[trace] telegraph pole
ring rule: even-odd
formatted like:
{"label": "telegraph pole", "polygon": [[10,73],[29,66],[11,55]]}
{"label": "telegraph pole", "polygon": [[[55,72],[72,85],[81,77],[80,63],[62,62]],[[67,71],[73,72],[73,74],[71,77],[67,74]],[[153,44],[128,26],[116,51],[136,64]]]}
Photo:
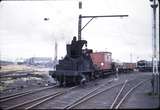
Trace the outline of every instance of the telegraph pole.
{"label": "telegraph pole", "polygon": [[151,4],[151,8],[153,8],[153,35],[152,33],[153,37],[152,35],[153,41],[153,55],[152,59],[153,65],[153,76],[152,74],[153,77],[152,82],[153,90],[153,94],[159,93],[159,78],[158,67],[158,63],[157,59],[158,59],[157,51],[157,47],[156,43],[157,45],[156,40],[156,8],[158,7],[158,3],[157,5],[156,0],[149,0],[154,4]]}

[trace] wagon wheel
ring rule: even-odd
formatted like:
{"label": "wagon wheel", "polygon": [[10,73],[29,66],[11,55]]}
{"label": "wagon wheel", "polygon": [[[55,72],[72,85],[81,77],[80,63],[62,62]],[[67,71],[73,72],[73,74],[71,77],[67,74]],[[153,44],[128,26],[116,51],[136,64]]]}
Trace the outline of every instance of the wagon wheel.
{"label": "wagon wheel", "polygon": [[103,78],[104,80],[105,76],[103,72],[100,72],[102,78]]}
{"label": "wagon wheel", "polygon": [[100,74],[97,72],[94,73],[94,78],[97,79],[100,77]]}

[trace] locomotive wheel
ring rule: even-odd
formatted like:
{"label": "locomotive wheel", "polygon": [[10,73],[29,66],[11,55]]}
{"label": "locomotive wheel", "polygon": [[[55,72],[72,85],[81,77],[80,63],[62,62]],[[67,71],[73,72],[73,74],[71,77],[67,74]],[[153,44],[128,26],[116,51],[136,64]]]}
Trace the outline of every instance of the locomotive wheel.
{"label": "locomotive wheel", "polygon": [[67,82],[65,80],[63,83],[64,88],[65,87],[67,86]]}
{"label": "locomotive wheel", "polygon": [[90,75],[86,75],[86,82],[89,82],[90,80]]}
{"label": "locomotive wheel", "polygon": [[84,75],[83,73],[82,78],[80,82],[80,85],[84,85],[88,80],[88,79],[87,75]]}
{"label": "locomotive wheel", "polygon": [[92,72],[90,78],[91,76],[91,80],[95,80],[95,74],[96,73]]}
{"label": "locomotive wheel", "polygon": [[81,86],[85,85],[86,81],[80,81],[80,86]]}
{"label": "locomotive wheel", "polygon": [[59,87],[62,87],[63,85],[63,81],[59,81]]}

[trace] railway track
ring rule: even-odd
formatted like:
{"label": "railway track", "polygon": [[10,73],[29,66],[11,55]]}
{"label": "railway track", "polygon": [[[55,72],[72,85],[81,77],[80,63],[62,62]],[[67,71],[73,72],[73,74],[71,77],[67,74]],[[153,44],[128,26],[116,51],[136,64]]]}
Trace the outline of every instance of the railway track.
{"label": "railway track", "polygon": [[[86,104],[87,105],[92,105],[86,102],[93,99],[92,98],[96,97],[104,92],[111,91],[109,90],[114,89],[118,87],[121,87],[119,92],[116,92],[119,94],[115,95],[115,98],[113,102],[110,107],[110,109],[118,109],[123,103],[126,99],[128,95],[129,95],[138,87],[145,82],[151,79],[144,80],[140,82],[138,82],[134,87],[133,85],[135,84],[132,84],[131,88],[126,88],[128,89],[124,90],[125,89],[127,84],[129,85],[131,81],[132,82],[136,80],[137,79],[132,79],[134,80],[128,80],[130,81],[126,80],[125,82],[113,85],[114,86],[107,87],[103,86],[99,87],[85,95],[80,98],[74,102],[68,105],[61,109],[77,109],[77,106],[82,105],[80,108]],[[95,101],[91,101],[92,103]],[[101,102],[103,102],[102,100]],[[94,108],[93,106],[92,108]],[[91,109],[90,107],[89,109]],[[107,109],[107,106],[106,107]]]}
{"label": "railway track", "polygon": [[[141,82],[135,87],[133,87],[134,84],[131,85],[129,83],[134,82],[137,78],[134,79],[124,81],[126,82],[117,83],[119,84],[107,85],[114,81],[113,79],[99,85],[95,88],[95,86],[87,87],[86,88],[84,87],[74,86],[76,87],[67,88],[60,90],[60,87],[59,90],[52,92],[47,93],[49,94],[44,95],[44,94],[38,97],[30,99],[25,101],[12,104],[6,107],[3,108],[6,109],[37,109],[41,108],[48,109],[64,109],[81,108],[80,104],[81,105],[85,107],[84,105],[89,105],[89,101],[99,96],[100,94],[107,93],[107,91],[111,91],[113,89],[118,88],[118,90],[117,94],[116,92],[114,96],[111,104],[110,102],[108,108],[119,108],[126,99],[127,96],[134,90],[143,83],[146,81],[142,82]],[[27,93],[21,94],[20,93],[14,96],[13,94],[12,97],[4,97],[0,97],[4,100],[6,98],[8,100],[3,102],[8,102],[9,100],[16,99],[19,97],[24,96],[28,94],[32,94],[31,91],[27,91]],[[126,85],[130,85],[130,87],[132,87],[132,89],[126,88],[128,89],[124,89],[128,86]],[[93,84],[94,86],[93,82],[89,82]],[[2,102],[1,106],[3,104]],[[125,98],[122,97],[124,96]],[[147,80],[149,80],[148,78]],[[41,91],[43,91],[42,89]],[[93,106],[92,108],[94,108]],[[49,87],[48,88],[49,90]],[[107,109],[107,106],[106,107]]]}
{"label": "railway track", "polygon": [[[51,99],[58,96],[63,94],[67,92],[66,91],[71,90],[69,89],[65,88],[56,88],[58,86],[56,84],[55,86],[47,87],[34,90],[29,90],[27,91],[14,94],[2,97],[0,97],[0,106],[1,104],[0,108],[9,109],[15,109],[20,107],[21,109],[21,107],[27,109],[28,107],[26,106],[30,106],[31,107],[30,105],[32,104],[33,107],[33,104],[35,104],[34,106],[38,104],[39,106],[39,104]],[[55,92],[53,93],[51,92],[46,95],[43,95],[37,98],[29,98],[29,101],[28,98],[29,96],[27,95],[37,94],[39,92],[43,92],[45,91],[54,88],[55,90],[55,88],[58,89],[64,89],[65,90],[59,90],[57,91],[59,92],[56,92],[53,90]],[[14,101],[16,103],[7,104]],[[28,99],[24,101],[23,101],[23,99]],[[22,100],[22,101],[20,101],[18,100]],[[2,105],[7,105],[5,106]],[[97,81],[99,81],[98,79]],[[65,89],[68,89],[66,90]],[[24,97],[25,96],[27,97]]]}
{"label": "railway track", "polygon": [[3,109],[9,109],[11,106],[11,108],[16,105],[21,103],[28,102],[28,100],[36,99],[38,96],[38,98],[42,96],[45,96],[46,94],[53,93],[57,93],[57,91],[59,91],[63,88],[57,88],[57,85],[52,86],[33,90],[29,90],[27,91],[14,94],[2,97],[0,97],[0,108]]}
{"label": "railway track", "polygon": [[[53,99],[59,96],[62,96],[63,94],[63,96],[74,89],[78,88],[81,89],[84,87],[74,86],[74,87],[68,88],[65,90],[61,90],[57,92],[49,94],[46,95],[38,98],[26,101],[25,102],[16,104],[17,105],[10,106],[4,109],[7,109],[5,110],[14,109],[33,109],[42,104],[48,101],[53,100],[55,100]],[[114,80],[109,80],[108,83],[109,83]],[[90,84],[92,84],[92,86],[93,86],[95,82]],[[85,91],[85,88],[84,89]]]}
{"label": "railway track", "polygon": [[26,109],[31,109],[41,104],[42,103],[43,103],[54,98],[66,93],[69,92],[69,91],[74,89],[78,87],[79,86],[75,86],[70,88],[69,88],[65,90],[61,90],[57,92],[49,94],[50,95],[47,95],[34,99],[21,103],[11,106],[7,108],[5,108],[6,110],[13,109],[23,109],[21,108]]}
{"label": "railway track", "polygon": [[[62,93],[61,95],[61,93],[55,97],[54,96],[52,97],[54,98],[50,97],[49,97],[45,99],[44,100],[44,101],[41,101],[34,105],[26,108],[24,109],[36,109],[43,108],[41,109],[45,108],[49,108],[44,106],[46,105],[45,104],[46,104],[47,106],[47,104],[52,102],[55,104],[49,104],[53,106],[50,108],[54,109],[52,108],[57,109],[66,109],[66,107],[70,102],[74,102],[78,100],[77,99],[78,97],[82,98],[82,94],[85,94],[85,96],[87,91],[89,91],[89,89],[91,88],[87,88],[88,89],[88,90],[86,90],[86,88],[85,88],[81,87],[83,88],[79,87],[81,88],[75,89],[79,92],[73,93],[76,91],[65,92],[69,94],[67,97],[67,94]],[[95,89],[94,90],[90,90],[92,92],[98,89],[103,86],[105,86],[113,81],[113,79],[110,80],[106,82],[108,83],[103,84],[99,86]],[[87,93],[89,94],[91,92]],[[56,97],[58,96],[59,96],[60,97]],[[85,93],[84,91],[85,91],[86,91]],[[53,101],[51,100],[53,99]],[[45,102],[47,103],[45,103],[43,102]],[[44,103],[43,105],[42,103],[43,103]],[[40,105],[41,103],[42,105]]]}
{"label": "railway track", "polygon": [[42,88],[34,90],[30,90],[18,93],[6,96],[0,97],[0,103],[14,99],[20,97],[31,94],[37,92],[38,92],[49,89],[57,87],[57,85],[54,85],[54,86]]}
{"label": "railway track", "polygon": [[125,101],[126,99],[127,101],[127,97],[133,92],[135,92],[133,91],[137,89],[135,88],[137,88],[147,81],[151,79],[147,79],[142,81],[141,81],[134,85],[135,86],[128,87],[127,85],[127,81],[126,81],[120,90],[116,97],[114,101],[110,107],[110,109],[119,109],[121,106]]}
{"label": "railway track", "polygon": [[99,94],[105,91],[109,90],[114,87],[121,85],[123,84],[122,83],[118,84],[117,84],[110,87],[108,87],[104,89],[101,89],[105,87],[105,85],[103,85],[99,87],[98,87],[87,94],[81,97],[74,102],[64,107],[63,109],[71,109],[75,107],[80,104],[85,102],[91,98],[94,97]]}

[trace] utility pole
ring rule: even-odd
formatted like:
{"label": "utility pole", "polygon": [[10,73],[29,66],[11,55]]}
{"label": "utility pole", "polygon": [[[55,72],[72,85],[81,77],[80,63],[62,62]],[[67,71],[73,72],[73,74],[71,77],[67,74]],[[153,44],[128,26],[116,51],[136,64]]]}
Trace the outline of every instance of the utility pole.
{"label": "utility pole", "polygon": [[152,82],[153,90],[153,94],[159,93],[159,78],[158,67],[158,63],[157,58],[158,60],[157,50],[156,35],[156,8],[158,7],[158,3],[157,5],[156,0],[149,0],[154,4],[151,4],[151,6],[153,9],[153,37],[152,35],[153,41],[153,55],[152,59],[153,65],[153,72],[152,76],[153,76]]}

